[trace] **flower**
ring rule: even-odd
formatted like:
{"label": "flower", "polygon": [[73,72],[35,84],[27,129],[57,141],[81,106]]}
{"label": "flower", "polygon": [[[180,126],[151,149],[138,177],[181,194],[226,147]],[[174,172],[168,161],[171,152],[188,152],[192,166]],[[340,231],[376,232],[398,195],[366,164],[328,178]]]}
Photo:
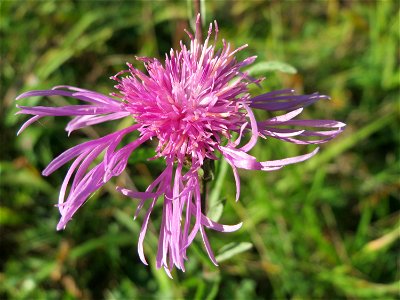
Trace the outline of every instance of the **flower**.
{"label": "flower", "polygon": [[[171,50],[164,63],[154,58],[138,57],[137,60],[144,63],[147,75],[129,64],[128,69],[110,77],[118,83],[114,87],[119,91],[108,96],[92,91],[70,86],[56,86],[49,90],[30,91],[22,94],[17,99],[38,96],[61,96],[79,99],[87,104],[58,107],[18,106],[20,114],[34,115],[21,128],[18,134],[31,124],[44,116],[74,116],[65,129],[70,133],[80,128],[123,118],[134,118],[135,124],[97,139],[82,143],[64,152],[53,160],[42,173],[46,177],[68,162],[73,161],[62,184],[59,195],[58,206],[61,216],[57,229],[64,229],[75,213],[91,194],[100,188],[113,177],[120,175],[127,166],[130,155],[142,144],[151,139],[158,141],[155,158],[165,159],[166,168],[144,192],[117,187],[118,191],[129,197],[140,200],[135,216],[140,212],[146,201],[150,201],[139,236],[138,251],[141,260],[146,264],[143,243],[151,213],[157,201],[163,198],[163,212],[156,261],[157,268],[164,267],[168,275],[174,267],[185,271],[186,250],[199,232],[212,263],[217,264],[204,228],[225,232],[235,231],[241,227],[241,223],[236,225],[223,225],[210,220],[202,210],[201,179],[198,173],[207,160],[218,160],[217,152],[232,167],[236,184],[236,201],[240,193],[240,182],[237,169],[272,171],[287,165],[304,161],[315,155],[319,148],[308,154],[278,160],[259,162],[249,152],[255,145],[259,137],[263,138],[270,137],[297,144],[321,144],[333,138],[342,131],[345,124],[330,120],[294,120],[306,106],[329,97],[317,93],[309,95],[295,95],[293,90],[288,89],[269,92],[252,98],[248,91],[248,84],[260,82],[241,70],[255,61],[255,55],[238,62],[234,55],[248,45],[233,49],[223,40],[222,49],[216,51],[218,27],[215,21],[215,42],[209,45],[213,27],[210,23],[207,39],[202,43],[189,33],[190,43],[189,49],[181,42],[179,51]],[[252,109],[283,112],[283,114],[260,122],[256,120]],[[119,148],[122,139],[131,135],[135,131],[140,132],[139,138]],[[246,143],[241,142],[243,135],[250,136]]]}

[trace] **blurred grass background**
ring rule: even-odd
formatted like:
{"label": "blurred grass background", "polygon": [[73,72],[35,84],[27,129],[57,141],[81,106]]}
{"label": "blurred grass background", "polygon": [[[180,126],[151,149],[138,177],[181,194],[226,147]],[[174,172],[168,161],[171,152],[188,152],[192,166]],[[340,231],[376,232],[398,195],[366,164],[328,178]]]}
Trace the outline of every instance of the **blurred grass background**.
{"label": "blurred grass background", "polygon": [[[168,279],[162,270],[156,270],[154,262],[161,212],[160,204],[153,212],[145,247],[151,266],[145,267],[137,257],[137,240],[142,218],[131,220],[137,203],[116,193],[115,183],[144,189],[163,168],[162,162],[147,162],[146,157],[152,156],[152,148],[141,149],[133,158],[128,173],[114,180],[90,199],[64,231],[58,233],[55,228],[59,215],[54,205],[66,168],[44,179],[39,173],[59,153],[80,142],[104,134],[124,125],[116,122],[75,133],[68,138],[64,130],[67,118],[48,118],[30,127],[16,139],[16,133],[25,118],[15,115],[15,97],[24,91],[68,84],[107,93],[113,90],[113,83],[108,77],[125,68],[125,62],[134,62],[134,55],[162,57],[172,47],[177,48],[179,40],[186,38],[182,28],[189,28],[188,17],[191,13],[187,1],[0,1],[1,47],[1,107],[0,218],[1,230],[0,299],[274,299],[399,299],[399,82],[399,1],[393,1],[205,1],[206,25],[216,18],[220,28],[220,35],[237,47],[248,42],[249,47],[240,53],[240,57],[258,55],[257,61],[283,61],[295,67],[299,73],[259,72],[254,76],[267,76],[261,88],[252,88],[253,95],[279,88],[295,88],[298,93],[318,91],[332,96],[332,100],[308,107],[301,118],[323,118],[340,120],[348,124],[344,133],[336,139],[322,146],[320,153],[310,161],[269,173],[242,171],[242,191],[240,201],[234,202],[235,189],[231,172],[225,174],[221,165],[217,166],[220,197],[225,204],[221,222],[230,223],[244,222],[243,229],[231,234],[209,232],[210,242],[217,255],[224,246],[236,243],[250,249],[221,262],[219,269],[210,263],[199,239],[189,248],[186,273],[174,272],[174,280]],[[253,152],[261,161],[305,153],[305,147],[269,140],[259,144]],[[23,99],[25,106],[40,103],[62,105],[71,100],[55,97],[51,99]]]}

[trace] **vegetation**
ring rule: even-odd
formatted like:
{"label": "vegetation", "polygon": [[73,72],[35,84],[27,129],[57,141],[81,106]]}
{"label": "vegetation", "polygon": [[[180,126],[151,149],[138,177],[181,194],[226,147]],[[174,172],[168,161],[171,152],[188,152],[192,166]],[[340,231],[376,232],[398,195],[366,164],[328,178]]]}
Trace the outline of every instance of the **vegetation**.
{"label": "vegetation", "polygon": [[[146,241],[145,250],[151,264],[145,267],[139,260],[136,247],[143,214],[133,222],[136,203],[114,191],[115,184],[134,186],[142,191],[164,167],[161,161],[147,161],[153,154],[153,147],[143,148],[133,156],[128,173],[114,180],[90,199],[64,231],[56,232],[58,210],[54,207],[66,168],[44,179],[40,173],[53,157],[72,146],[111,131],[124,123],[113,122],[67,136],[65,130],[66,118],[47,118],[30,127],[17,138],[16,133],[26,117],[15,116],[15,97],[24,91],[68,84],[107,93],[112,92],[114,83],[108,77],[127,67],[124,62],[135,62],[135,55],[162,57],[171,47],[177,48],[181,39],[188,40],[182,28],[188,28],[191,9],[186,1],[1,1],[1,55],[0,128],[1,132],[0,187],[1,260],[0,265],[0,298],[5,299],[348,299],[395,299],[399,297],[399,185],[399,1],[385,1],[205,1],[206,24],[217,19],[221,36],[237,47],[246,43],[250,46],[238,54],[245,56],[257,55],[259,64],[252,71],[254,76],[266,76],[261,88],[252,87],[252,95],[280,88],[295,88],[298,93],[318,91],[331,96],[333,100],[308,107],[303,117],[341,120],[349,125],[341,136],[323,146],[319,154],[308,162],[290,166],[275,172],[241,172],[242,186],[240,201],[235,203],[235,186],[232,173],[221,164],[217,165],[213,189],[216,202],[225,204],[220,222],[231,223],[244,222],[243,229],[231,234],[209,232],[210,243],[222,263],[216,268],[209,261],[199,239],[190,249],[186,273],[173,272],[173,281],[153,265],[162,207],[155,208]],[[305,153],[310,148],[268,140],[258,144],[252,153],[264,160]],[[40,103],[66,104],[69,98],[36,98],[21,100],[27,105]],[[287,63],[298,70],[294,75],[290,66],[280,63],[264,65],[270,61]]]}

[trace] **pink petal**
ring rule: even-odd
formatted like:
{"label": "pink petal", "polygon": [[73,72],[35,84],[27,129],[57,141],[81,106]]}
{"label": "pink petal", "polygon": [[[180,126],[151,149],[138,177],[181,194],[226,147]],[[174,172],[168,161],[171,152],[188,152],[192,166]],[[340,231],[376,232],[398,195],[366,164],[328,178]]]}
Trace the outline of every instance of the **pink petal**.
{"label": "pink petal", "polygon": [[105,122],[122,118],[127,116],[131,114],[128,112],[115,112],[117,113],[113,113],[106,115],[88,115],[75,117],[74,119],[69,122],[66,128],[69,134],[73,131],[85,127]]}
{"label": "pink petal", "polygon": [[250,119],[252,134],[251,138],[247,144],[240,148],[240,150],[247,152],[252,149],[255,145],[257,141],[258,137],[258,129],[256,120],[254,115],[251,109],[244,103],[242,103],[243,106],[246,110],[248,114],[249,119]]}
{"label": "pink petal", "polygon": [[201,215],[201,224],[211,229],[222,232],[231,232],[236,231],[241,228],[243,223],[242,222],[238,224],[234,225],[226,225],[215,222],[210,219],[206,216],[205,215]]}
{"label": "pink petal", "polygon": [[157,200],[157,198],[154,198],[146,214],[140,231],[138,243],[138,253],[141,260],[145,265],[148,265],[147,261],[146,261],[143,248],[143,244],[144,238],[146,233],[149,220],[150,216],[151,213]]}
{"label": "pink petal", "polygon": [[318,146],[315,150],[310,153],[307,154],[294,157],[292,157],[284,159],[271,161],[261,162],[261,164],[263,167],[264,168],[279,167],[304,161],[312,157],[318,152],[319,148]]}
{"label": "pink petal", "polygon": [[41,118],[43,117],[37,115],[32,117],[29,120],[24,123],[18,131],[17,134],[17,136],[21,133],[30,125]]}
{"label": "pink petal", "polygon": [[59,107],[55,107],[35,106],[36,107],[21,106],[17,105],[18,108],[21,109],[17,114],[28,114],[44,116],[67,116],[90,115],[96,115],[114,112],[117,110],[112,107],[104,107],[92,105],[75,105]]}
{"label": "pink petal", "polygon": [[208,255],[211,260],[215,266],[218,266],[218,264],[216,260],[212,250],[205,232],[203,227],[200,227],[200,231],[203,241],[204,244]]}

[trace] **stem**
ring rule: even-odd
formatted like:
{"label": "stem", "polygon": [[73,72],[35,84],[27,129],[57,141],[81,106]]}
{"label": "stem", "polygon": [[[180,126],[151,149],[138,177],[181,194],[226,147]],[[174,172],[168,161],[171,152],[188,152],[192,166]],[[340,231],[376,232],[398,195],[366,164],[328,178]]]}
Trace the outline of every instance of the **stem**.
{"label": "stem", "polygon": [[201,212],[205,215],[206,215],[206,211],[207,207],[206,208],[207,196],[207,192],[208,188],[207,186],[207,182],[203,177],[202,182],[201,199]]}
{"label": "stem", "polygon": [[208,183],[214,179],[215,167],[214,162],[215,161],[210,159],[206,158],[202,167],[203,171],[202,181],[201,202],[201,210],[205,215],[206,211],[206,204],[208,192]]}

